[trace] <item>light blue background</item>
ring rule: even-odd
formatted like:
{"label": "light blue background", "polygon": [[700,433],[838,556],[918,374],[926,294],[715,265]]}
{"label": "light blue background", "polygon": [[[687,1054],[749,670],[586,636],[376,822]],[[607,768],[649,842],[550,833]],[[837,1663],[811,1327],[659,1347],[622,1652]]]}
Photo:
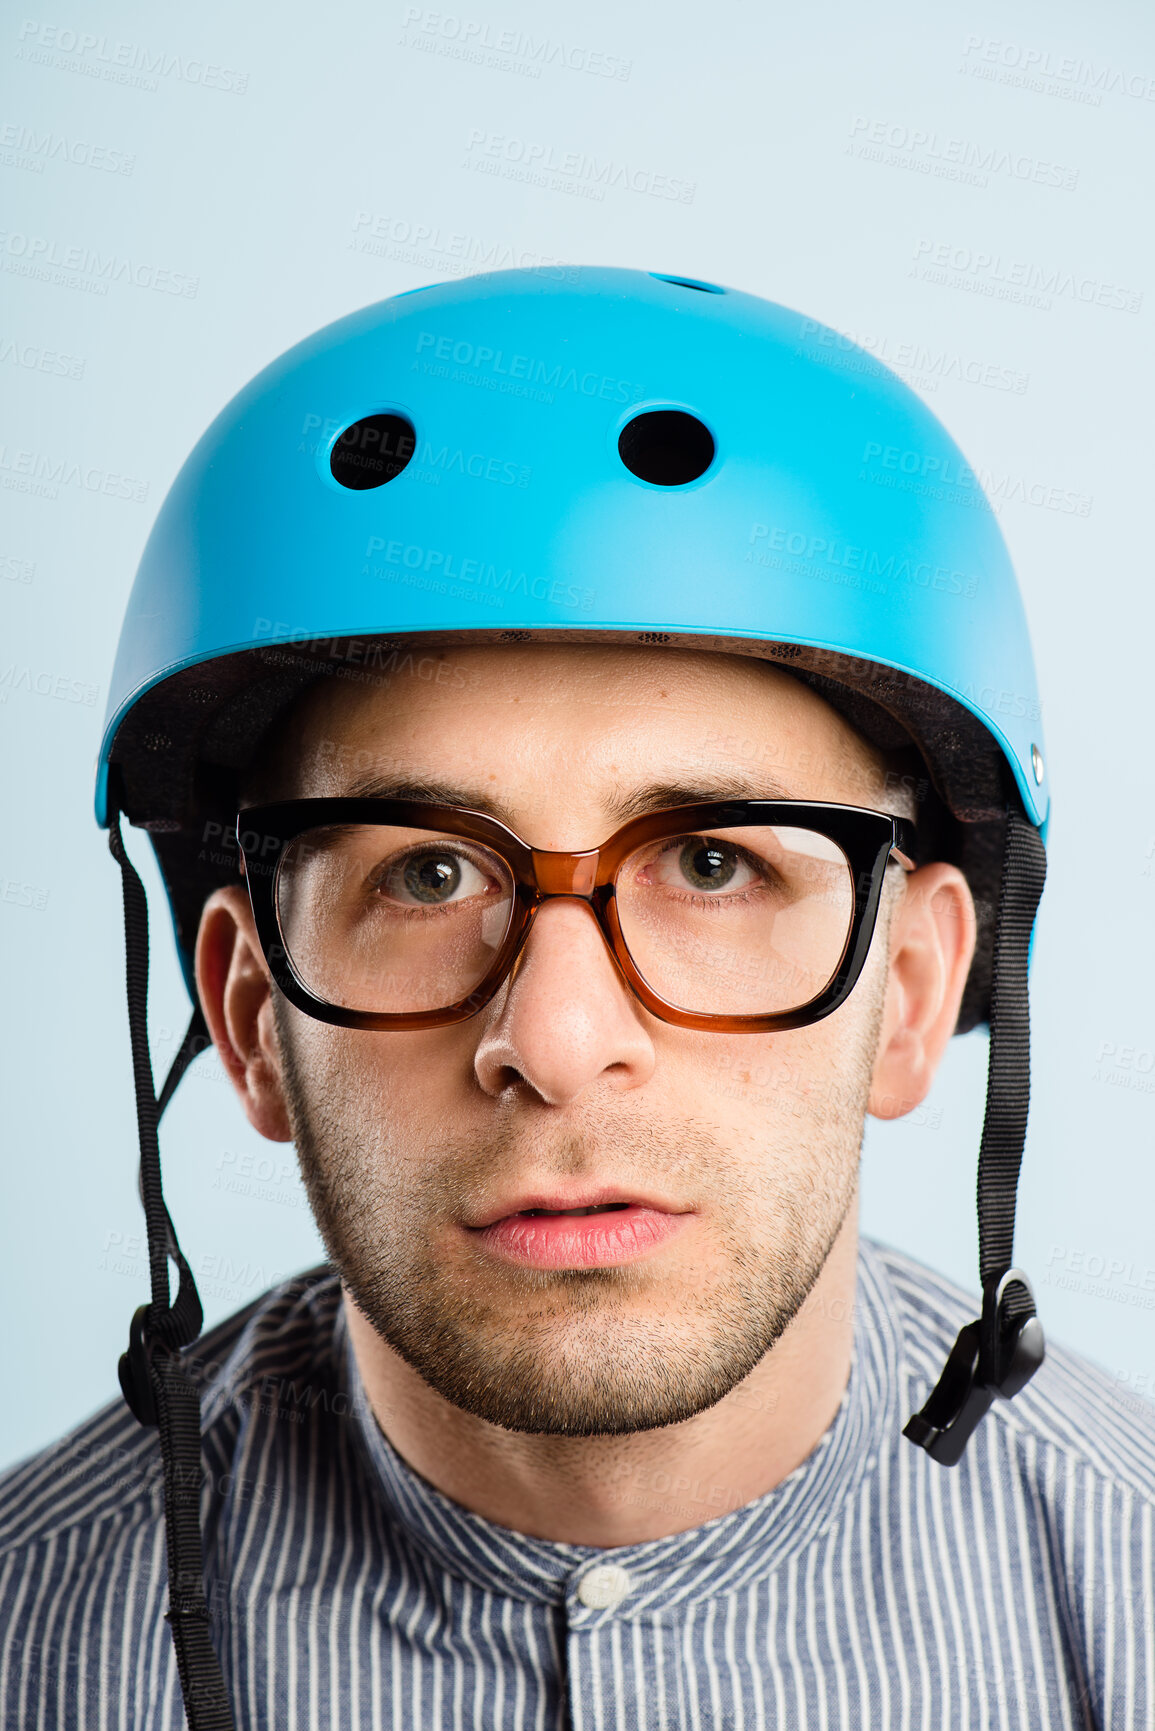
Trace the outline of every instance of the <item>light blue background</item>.
{"label": "light blue background", "polygon": [[[913,4],[569,6],[482,0],[457,14],[395,4],[236,7],[210,0],[196,9],[113,4],[8,18],[1,28],[0,261],[0,725],[5,823],[0,848],[5,1163],[0,1312],[6,1320],[0,1463],[45,1443],[113,1394],[130,1311],[147,1296],[123,982],[119,878],[91,818],[92,767],[120,617],[143,541],[168,484],[207,421],[254,371],[312,329],[368,301],[467,269],[558,260],[637,266],[735,284],[805,311],[897,360],[923,395],[995,486],[1036,641],[1056,802],[1050,869],[1033,970],[1035,1087],[1017,1241],[1051,1336],[1081,1349],[1118,1376],[1120,1400],[1155,1390],[1155,1027],[1150,992],[1155,895],[1150,564],[1152,201],[1155,23],[1137,0],[1097,7]],[[167,1194],[213,1321],[321,1254],[288,1149],[250,1132],[214,1058],[203,1058],[184,1082],[163,1128]],[[985,1069],[984,1038],[956,1040],[929,1101],[907,1122],[869,1128],[864,1166],[864,1226],[974,1287],[973,1185]],[[153,1030],[161,1071],[188,1014],[159,900],[154,900]],[[1013,264],[1089,287],[1030,306],[999,294]],[[628,171],[638,191],[551,168],[543,186],[523,177],[526,160],[563,162],[571,152]],[[114,279],[102,295],[91,255],[194,290],[185,296]],[[1137,314],[1093,303],[1096,283],[1143,294]],[[61,281],[26,274],[33,239],[40,259],[73,255]],[[655,175],[693,187],[689,202],[654,195]],[[613,57],[625,78],[588,71],[590,55]],[[959,269],[932,272],[937,247],[957,250]],[[1021,392],[967,380],[1016,374]]]}

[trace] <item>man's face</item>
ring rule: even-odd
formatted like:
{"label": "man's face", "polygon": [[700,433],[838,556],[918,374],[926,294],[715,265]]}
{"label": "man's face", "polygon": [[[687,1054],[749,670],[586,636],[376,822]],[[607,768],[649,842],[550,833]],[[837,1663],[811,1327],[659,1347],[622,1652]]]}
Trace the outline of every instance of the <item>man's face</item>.
{"label": "man's face", "polygon": [[[274,999],[288,1112],[318,1224],[350,1294],[378,1332],[445,1400],[507,1429],[569,1435],[620,1433],[681,1421],[717,1402],[751,1371],[806,1301],[851,1205],[885,981],[885,910],[863,978],[837,1013],[806,1029],[774,1034],[695,1032],[653,1019],[624,985],[588,906],[567,898],[542,905],[515,972],[484,1011],[457,1025],[421,1032],[366,1032],[329,1027]],[[360,790],[363,783],[435,785],[443,802],[488,808],[535,848],[568,852],[597,847],[619,826],[622,801],[655,784],[671,789],[668,804],[729,797],[787,797],[884,807],[879,760],[822,700],[777,670],[736,656],[615,648],[530,646],[444,650],[426,661],[433,678],[403,677],[383,686],[329,683],[301,704],[281,743],[279,794],[322,797]],[[545,1224],[529,1211],[608,1201],[616,1205],[593,1215]]]}

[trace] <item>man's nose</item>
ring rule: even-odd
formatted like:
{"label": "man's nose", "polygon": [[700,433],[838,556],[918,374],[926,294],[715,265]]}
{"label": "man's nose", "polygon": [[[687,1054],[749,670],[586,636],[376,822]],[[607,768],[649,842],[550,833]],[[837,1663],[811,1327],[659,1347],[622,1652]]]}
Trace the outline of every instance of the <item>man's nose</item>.
{"label": "man's nose", "polygon": [[624,1090],[643,1085],[653,1073],[655,1054],[642,1009],[620,975],[589,905],[566,896],[539,906],[527,943],[506,988],[497,1014],[484,1033],[475,1055],[475,1072],[483,1089],[493,1097],[518,1084],[532,1090],[545,1105],[565,1106],[593,1083]]}

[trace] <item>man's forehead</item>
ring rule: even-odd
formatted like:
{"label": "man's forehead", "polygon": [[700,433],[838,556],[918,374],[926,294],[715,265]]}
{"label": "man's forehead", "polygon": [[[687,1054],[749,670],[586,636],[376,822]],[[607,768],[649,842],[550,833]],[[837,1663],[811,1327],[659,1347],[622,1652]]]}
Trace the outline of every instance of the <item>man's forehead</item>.
{"label": "man's forehead", "polygon": [[690,715],[697,726],[714,738],[720,718],[734,716],[779,736],[832,731],[856,743],[859,738],[819,695],[781,668],[753,658],[719,652],[604,645],[527,644],[523,645],[470,645],[392,653],[379,670],[319,682],[302,699],[306,717],[331,732],[393,734],[424,717],[435,716],[439,725],[457,714],[525,728],[535,716],[542,725],[564,725],[567,715],[590,710],[595,729],[660,729],[664,717]]}
{"label": "man's forehead", "polygon": [[371,655],[365,648],[364,666],[337,669],[334,677],[313,688],[331,704],[354,711],[369,708],[387,693],[412,705],[436,703],[445,696],[467,692],[498,705],[532,694],[545,705],[579,702],[628,706],[632,703],[699,701],[711,694],[744,690],[752,701],[791,702],[805,690],[784,668],[754,657],[706,649],[613,644],[540,642],[520,644],[465,643],[446,646],[388,646]]}
{"label": "man's forehead", "polygon": [[[723,653],[591,645],[489,645],[419,651],[392,659],[388,670],[352,682],[325,681],[304,696],[278,751],[284,779],[303,795],[407,797],[422,786],[424,799],[503,814],[560,777],[571,797],[599,806],[612,818],[703,798],[857,798],[881,784],[881,757],[823,699],[779,668]],[[677,797],[656,798],[661,787]]]}

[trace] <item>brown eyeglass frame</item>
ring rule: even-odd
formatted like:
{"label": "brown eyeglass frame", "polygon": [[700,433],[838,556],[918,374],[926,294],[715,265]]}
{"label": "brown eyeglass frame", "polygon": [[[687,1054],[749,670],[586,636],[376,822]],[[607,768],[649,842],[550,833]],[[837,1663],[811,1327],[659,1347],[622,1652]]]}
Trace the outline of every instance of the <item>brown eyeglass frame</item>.
{"label": "brown eyeglass frame", "polygon": [[[916,829],[907,819],[853,806],[774,800],[727,801],[667,808],[630,820],[598,848],[574,853],[536,850],[500,821],[468,808],[370,798],[319,798],[247,807],[237,817],[237,840],[258,937],[272,977],[290,1003],[313,1018],[333,1025],[372,1031],[429,1029],[469,1019],[490,1002],[524,950],[539,905],[561,896],[587,902],[625,984],[649,1012],[663,1022],[700,1031],[781,1031],[811,1025],[843,1004],[859,978],[873,935],[887,866],[892,860],[908,871],[915,870]],[[639,847],[677,834],[771,824],[809,829],[836,843],[846,857],[854,884],[854,911],[842,956],[827,986],[807,1003],[788,1012],[749,1016],[699,1015],[668,1004],[651,989],[636,968],[622,934],[616,909],[615,878],[624,860]],[[307,831],[328,826],[379,824],[430,830],[483,844],[505,861],[515,885],[508,932],[487,973],[466,999],[439,1010],[393,1014],[350,1010],[317,998],[297,975],[285,946],[276,907],[277,881],[286,848]]]}

